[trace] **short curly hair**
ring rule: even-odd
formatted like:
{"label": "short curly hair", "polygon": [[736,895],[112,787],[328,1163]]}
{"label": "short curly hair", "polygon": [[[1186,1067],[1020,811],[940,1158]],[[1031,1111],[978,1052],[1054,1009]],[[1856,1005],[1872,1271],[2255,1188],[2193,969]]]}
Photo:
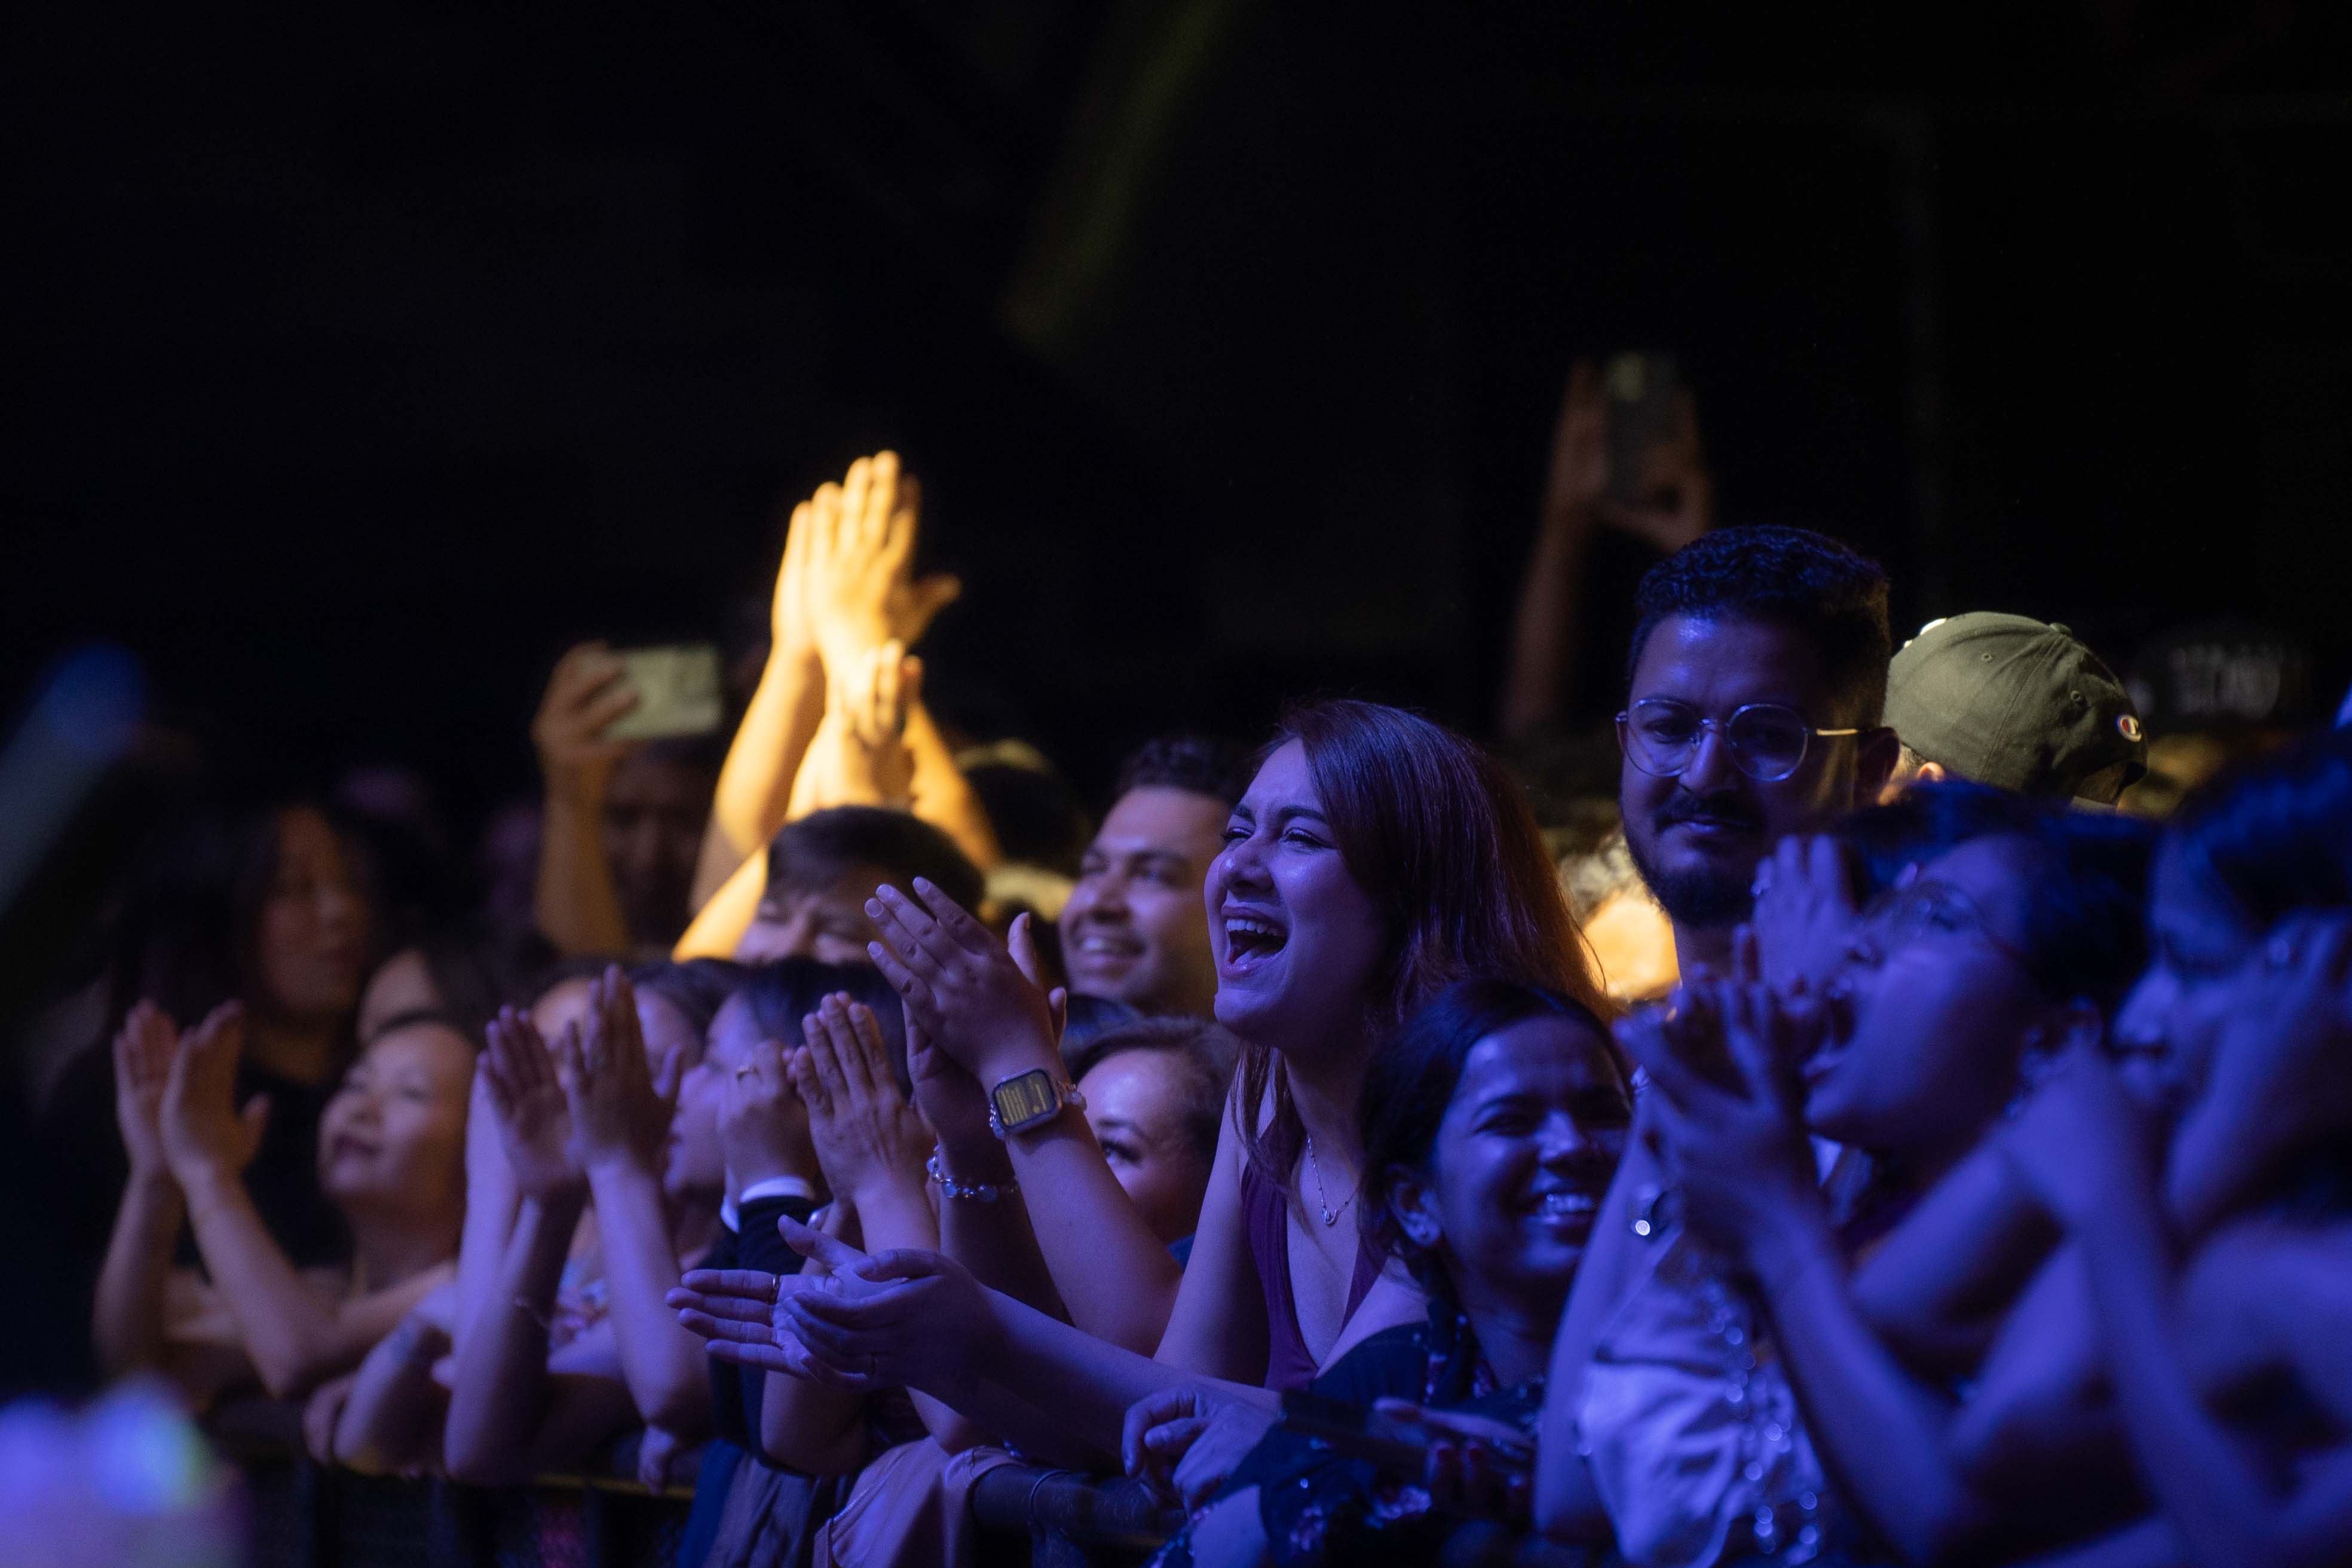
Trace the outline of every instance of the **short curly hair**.
{"label": "short curly hair", "polygon": [[1886,574],[1876,563],[1826,535],[1790,527],[1741,526],[1706,534],[1646,572],[1635,594],[1637,621],[1625,669],[1629,687],[1652,632],[1668,616],[1768,620],[1790,626],[1811,636],[1821,651],[1832,698],[1857,725],[1876,726],[1883,718],[1892,644]]}
{"label": "short curly hair", "polygon": [[1151,739],[1130,754],[1119,768],[1114,799],[1140,787],[1179,788],[1220,801],[1229,807],[1240,803],[1253,773],[1248,754],[1236,744],[1195,734],[1174,734]]}

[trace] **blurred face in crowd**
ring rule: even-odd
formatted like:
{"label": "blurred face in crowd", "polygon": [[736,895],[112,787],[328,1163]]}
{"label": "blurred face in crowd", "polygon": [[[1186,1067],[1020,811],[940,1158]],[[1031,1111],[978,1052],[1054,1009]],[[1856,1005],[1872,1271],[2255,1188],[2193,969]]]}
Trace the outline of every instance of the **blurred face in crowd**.
{"label": "blurred face in crowd", "polygon": [[1147,1012],[1204,1014],[1212,1007],[1217,984],[1216,963],[1202,912],[1202,891],[1208,867],[1218,854],[1228,811],[1223,803],[1187,789],[1145,785],[1127,792],[1111,808],[1086,854],[1060,921],[1065,963],[1074,991],[1122,1002]]}
{"label": "blurred face in crowd", "polygon": [[[1629,723],[1640,723],[1643,701],[1670,702],[1717,725],[1702,732],[1677,776],[1659,777],[1635,763],[1630,742],[1621,770],[1621,802],[1628,847],[1652,891],[1679,928],[1725,928],[1747,917],[1757,863],[1784,834],[1813,831],[1858,803],[1858,737],[1811,738],[1793,773],[1774,782],[1759,781],[1738,766],[1722,727],[1743,706],[1760,703],[1787,708],[1813,728],[1844,728],[1856,721],[1832,696],[1820,651],[1805,632],[1771,620],[1670,616],[1653,628],[1633,673],[1628,698]],[[1883,778],[1864,780],[1874,794]]]}
{"label": "blurred face in crowd", "polygon": [[692,881],[715,782],[708,770],[641,750],[627,756],[614,768],[607,790],[599,828],[633,941],[667,946],[683,931],[689,916]]}
{"label": "blurred face in crowd", "polygon": [[1214,1016],[1244,1038],[1279,1051],[1358,1050],[1369,995],[1389,943],[1379,911],[1348,870],[1313,783],[1304,747],[1293,740],[1269,756],[1228,820],[1224,847],[1213,863],[1203,889],[1218,978]]}
{"label": "blurred face in crowd", "polygon": [[1118,1052],[1096,1065],[1077,1086],[1087,1100],[1085,1114],[1116,1177],[1161,1243],[1172,1243],[1194,1233],[1213,1156],[1194,1145],[1187,1127],[1183,1065],[1171,1051],[1140,1048]]}
{"label": "blurred face in crowd", "polygon": [[2134,1087],[2152,1101],[2177,1112],[2203,1087],[2220,1033],[2236,1010],[2230,980],[2260,944],[2261,935],[2217,879],[2169,841],[2159,849],[2150,880],[2149,965],[2119,1010],[2111,1032]]}
{"label": "blurred face in crowd", "polygon": [[409,1013],[439,1009],[443,1004],[421,950],[409,947],[395,953],[380,964],[368,981],[359,1004],[358,1034],[362,1043],[372,1041],[386,1022]]}
{"label": "blurred face in crowd", "polygon": [[[748,1065],[763,1037],[749,1001],[739,994],[723,1004],[715,1016],[707,1038],[707,1050],[682,1080],[677,1110],[667,1144],[665,1187],[674,1198],[691,1194],[712,1199],[725,1192],[728,1178],[719,1132],[719,1115],[726,1088],[739,1068]],[[793,1114],[805,1118],[796,1097],[785,1097]]]}
{"label": "blurred face in crowd", "polygon": [[556,1045],[567,1027],[582,1023],[587,1016],[593,981],[583,975],[561,981],[541,994],[530,1008],[535,1027],[551,1048]]}
{"label": "blurred face in crowd", "polygon": [[803,884],[772,879],[752,921],[738,942],[733,957],[743,963],[764,963],[789,957],[807,958],[828,963],[871,963],[867,944],[879,937],[863,908],[878,886],[891,879],[882,868],[868,864],[853,867],[826,883]]}
{"label": "blurred face in crowd", "polygon": [[256,944],[258,985],[270,1011],[295,1019],[323,1021],[348,1016],[359,1000],[369,939],[369,910],[350,850],[322,815],[306,807],[286,811],[279,820],[275,872],[260,910]]}
{"label": "blurred face in crowd", "polygon": [[1874,906],[1857,934],[1843,973],[1831,982],[1826,1037],[1802,1068],[1808,1124],[1822,1136],[1876,1152],[1906,1155],[1922,1170],[1933,1170],[1970,1145],[2019,1089],[2021,1056],[2032,1039],[2053,1050],[2060,1045],[2055,1012],[2023,962],[2026,910],[2040,862],[2026,840],[1997,836],[1969,840],[1924,864],[1914,877]]}
{"label": "blurred face in crowd", "polygon": [[319,1168],[322,1190],[345,1210],[394,1212],[425,1220],[455,1219],[463,1206],[465,1124],[475,1061],[474,1047],[462,1033],[442,1024],[419,1021],[398,1026],[374,1042],[347,1073],[321,1116],[319,1130]]}
{"label": "blurred face in crowd", "polygon": [[1579,1018],[1548,1016],[1525,1019],[1479,1041],[1470,1051],[1433,1144],[1427,1171],[1391,1173],[1391,1207],[1418,1247],[1437,1252],[1465,1306],[1560,1300],[1585,1252],[1600,1205],[1630,1135],[1631,1106],[1625,1087],[1601,1037]]}
{"label": "blurred face in crowd", "polygon": [[667,1056],[675,1052],[683,1068],[677,1105],[665,1149],[664,1188],[673,1200],[689,1196],[714,1199],[724,1186],[724,1171],[719,1154],[716,1121],[716,1087],[709,1071],[710,1049],[681,1009],[649,987],[635,988],[636,1009],[646,1048],[648,1069],[657,1074]]}

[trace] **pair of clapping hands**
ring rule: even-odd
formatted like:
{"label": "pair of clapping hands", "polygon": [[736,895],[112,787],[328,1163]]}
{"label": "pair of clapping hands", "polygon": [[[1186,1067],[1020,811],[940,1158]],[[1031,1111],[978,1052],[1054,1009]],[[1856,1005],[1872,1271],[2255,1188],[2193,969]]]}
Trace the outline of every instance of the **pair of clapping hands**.
{"label": "pair of clapping hands", "polygon": [[[985,1086],[1041,1065],[1057,1070],[1063,993],[1045,990],[1025,914],[1015,921],[1009,947],[927,879],[916,879],[913,897],[886,885],[865,907],[880,937],[869,952],[904,1005],[914,1106],[898,1097],[874,1031],[861,1067],[842,1047],[865,1040],[872,1019],[860,1005],[831,1000],[833,1024],[824,1010],[810,1021],[812,1044],[794,1054],[793,1080],[808,1106],[812,1134],[837,1200],[858,1180],[921,1168],[925,1143],[935,1139],[951,1171],[969,1178],[1003,1154],[989,1125]],[[780,1231],[812,1265],[801,1275],[781,1277],[751,1270],[692,1270],[670,1299],[686,1327],[709,1340],[716,1358],[855,1390],[899,1385],[933,1390],[980,1361],[992,1321],[986,1291],[963,1268],[936,1252],[903,1249],[868,1256],[840,1238],[845,1226],[837,1202],[823,1230],[784,1219]]]}
{"label": "pair of clapping hands", "polygon": [[568,1023],[553,1043],[547,1042],[528,1013],[506,1006],[490,1022],[479,1068],[504,1154],[520,1194],[540,1202],[579,1196],[593,1169],[628,1164],[657,1176],[686,1064],[676,1048],[657,1062],[649,1062],[633,985],[616,965],[593,980],[584,1016]]}
{"label": "pair of clapping hands", "polygon": [[131,1007],[112,1043],[118,1121],[134,1177],[169,1175],[184,1186],[205,1175],[235,1175],[249,1164],[260,1148],[268,1112],[267,1096],[256,1096],[240,1108],[235,1101],[235,1084],[243,1042],[243,1008],[237,1002],[223,1003],[184,1034],[153,1002],[142,1000]]}

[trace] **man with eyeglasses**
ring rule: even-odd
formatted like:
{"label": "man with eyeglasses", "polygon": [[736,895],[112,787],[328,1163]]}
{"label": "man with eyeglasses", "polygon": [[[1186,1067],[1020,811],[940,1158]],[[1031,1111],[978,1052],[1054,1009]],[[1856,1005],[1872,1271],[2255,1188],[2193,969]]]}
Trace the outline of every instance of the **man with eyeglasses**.
{"label": "man with eyeglasses", "polygon": [[1648,572],[1638,589],[1626,710],[1620,715],[1621,805],[1629,848],[1648,886],[1673,922],[1678,960],[1685,974],[1727,965],[1733,930],[1751,913],[1758,867],[1783,836],[1813,834],[1843,813],[1876,799],[1897,763],[1899,742],[1882,723],[1891,647],[1885,576],[1874,563],[1823,535],[1788,527],[1743,527],[1706,535]]}

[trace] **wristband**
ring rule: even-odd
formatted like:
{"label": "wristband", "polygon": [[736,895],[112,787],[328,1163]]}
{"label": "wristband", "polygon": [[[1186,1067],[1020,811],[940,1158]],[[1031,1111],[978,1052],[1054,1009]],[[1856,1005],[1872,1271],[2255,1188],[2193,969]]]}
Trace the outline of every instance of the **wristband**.
{"label": "wristband", "polygon": [[1002,1183],[961,1184],[944,1171],[939,1152],[935,1150],[927,1161],[926,1171],[930,1180],[938,1184],[947,1196],[952,1199],[992,1204],[1021,1189],[1017,1177],[1009,1177]]}

